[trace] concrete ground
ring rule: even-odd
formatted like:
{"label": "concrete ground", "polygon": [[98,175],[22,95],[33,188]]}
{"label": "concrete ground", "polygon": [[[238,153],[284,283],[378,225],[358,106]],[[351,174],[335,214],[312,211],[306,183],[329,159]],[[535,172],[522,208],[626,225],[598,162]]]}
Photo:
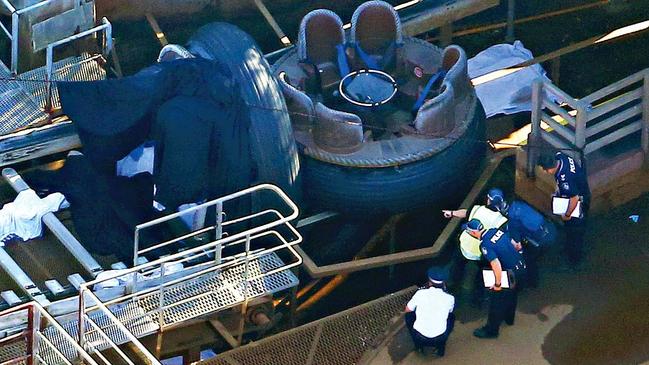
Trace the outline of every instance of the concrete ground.
{"label": "concrete ground", "polygon": [[[558,270],[563,264],[560,246],[553,247],[540,258],[541,280],[539,288],[526,290],[520,294],[515,326],[502,325],[499,339],[477,339],[472,334],[473,330],[483,325],[486,319],[486,304],[479,308],[460,298],[456,310],[458,321],[447,345],[446,356],[441,359],[431,354],[425,355],[414,352],[407,331],[403,328],[376,350],[372,364],[422,364],[431,362],[444,364],[649,364],[649,194],[604,214],[590,217],[585,263],[577,272],[569,272]],[[633,223],[628,217],[634,213],[640,216],[638,223]]]}

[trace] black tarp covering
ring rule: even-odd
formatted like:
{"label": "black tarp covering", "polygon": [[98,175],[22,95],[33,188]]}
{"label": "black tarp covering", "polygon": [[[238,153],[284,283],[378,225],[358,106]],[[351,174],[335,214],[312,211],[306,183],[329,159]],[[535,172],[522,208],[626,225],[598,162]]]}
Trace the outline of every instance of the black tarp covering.
{"label": "black tarp covering", "polygon": [[[88,230],[79,236],[95,238],[89,246],[95,252],[105,254],[103,247],[122,246],[111,251],[125,257],[132,248],[132,228],[151,216],[148,203],[128,205],[117,201],[107,192],[114,183],[115,163],[145,141],[153,141],[156,147],[153,180],[157,189],[155,199],[173,212],[180,204],[216,198],[264,182],[276,184],[294,198],[299,199],[301,189],[298,185],[299,160],[286,107],[277,83],[270,73],[268,64],[252,39],[237,29],[244,36],[234,37],[230,34],[210,33],[221,42],[230,43],[239,52],[223,52],[227,56],[216,59],[187,59],[157,64],[127,78],[90,82],[58,83],[63,112],[73,121],[81,140],[88,165],[88,172],[75,177],[68,174],[64,177],[82,182],[92,180],[91,174],[96,173],[100,189],[90,183],[85,194],[102,196],[95,205],[83,204],[85,211],[73,210],[73,220],[91,218],[90,210],[96,210],[96,219],[106,221],[95,225],[83,223],[77,229]],[[249,210],[250,206],[265,203],[260,201],[247,201],[236,210]],[[80,194],[74,187],[63,194]],[[112,235],[101,235],[106,231],[115,231]],[[127,196],[139,190],[119,194]]]}
{"label": "black tarp covering", "polygon": [[228,67],[218,62],[192,59],[154,65],[133,76],[121,79],[92,82],[60,83],[59,88],[64,112],[74,121],[84,148],[84,153],[92,162],[96,170],[109,175],[114,173],[115,163],[146,140],[154,140],[156,145],[156,168],[154,179],[158,189],[157,200],[167,207],[176,207],[180,204],[212,198],[247,187],[254,182],[254,170],[249,145],[249,120],[247,110],[242,103],[237,84],[233,81]]}

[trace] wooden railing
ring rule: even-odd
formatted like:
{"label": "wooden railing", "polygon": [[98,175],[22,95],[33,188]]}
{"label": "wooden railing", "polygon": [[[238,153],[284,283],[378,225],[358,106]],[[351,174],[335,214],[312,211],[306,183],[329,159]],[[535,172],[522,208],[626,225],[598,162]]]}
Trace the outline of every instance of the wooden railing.
{"label": "wooden railing", "polygon": [[[539,146],[542,140],[554,147],[579,158],[616,142],[625,137],[639,132],[641,136],[641,146],[646,160],[649,155],[649,67],[580,99],[573,98],[548,81],[540,79],[534,82],[532,93],[532,104],[530,146]],[[538,159],[540,147],[528,149],[527,173],[531,176]]]}

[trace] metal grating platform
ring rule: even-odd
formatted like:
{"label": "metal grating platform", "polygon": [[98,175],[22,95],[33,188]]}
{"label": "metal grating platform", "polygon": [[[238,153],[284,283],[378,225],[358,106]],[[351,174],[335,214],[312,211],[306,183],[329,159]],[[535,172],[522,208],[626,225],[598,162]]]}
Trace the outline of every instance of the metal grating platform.
{"label": "metal grating platform", "polygon": [[[214,272],[203,275],[193,280],[177,284],[165,290],[164,297],[165,306],[172,305],[186,299],[196,297],[186,302],[163,310],[165,325],[177,323],[231,307],[242,302],[244,298],[244,275],[245,265],[242,263],[219,272]],[[267,295],[296,286],[299,282],[298,278],[289,270],[284,270],[277,273],[251,280],[248,286],[248,299]],[[286,265],[274,252],[249,261],[249,277],[259,276]],[[160,303],[159,292],[155,292],[145,297],[140,297],[139,302],[141,306],[151,312],[157,309]]]}
{"label": "metal grating platform", "polygon": [[18,129],[32,125],[47,119],[48,115],[41,110],[29,93],[25,91],[20,81],[11,81],[12,76],[8,68],[0,61],[0,135],[4,135],[15,131]]}
{"label": "metal grating platform", "polygon": [[[18,358],[25,355],[27,350],[27,344],[24,336],[22,339],[18,339],[10,344],[6,345],[0,346],[0,363],[4,363],[11,360]],[[24,364],[27,362],[23,361],[16,364]]]}
{"label": "metal grating platform", "polygon": [[249,365],[266,364],[299,365],[303,364],[324,365],[339,365],[358,364],[364,353],[378,344],[386,329],[395,317],[399,315],[408,301],[416,290],[415,286],[390,295],[372,301],[344,311],[277,334],[238,348],[222,353],[211,359],[199,363],[203,365],[220,365],[243,364]]}
{"label": "metal grating platform", "polygon": [[[58,81],[91,81],[106,79],[106,72],[100,65],[103,60],[102,55],[91,55],[84,52],[81,56],[68,58],[58,61],[53,64],[54,73],[51,80]],[[19,75],[22,80],[34,80],[31,82],[24,82],[24,87],[34,98],[40,107],[44,108],[46,104],[46,83],[42,81],[46,79],[46,67],[41,67]],[[52,85],[52,107],[55,109],[60,108],[60,102],[56,81]]]}

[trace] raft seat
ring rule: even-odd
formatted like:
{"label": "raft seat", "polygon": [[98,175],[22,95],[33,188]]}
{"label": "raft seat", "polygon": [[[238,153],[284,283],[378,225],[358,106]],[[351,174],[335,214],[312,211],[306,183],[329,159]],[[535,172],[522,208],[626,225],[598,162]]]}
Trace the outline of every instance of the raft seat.
{"label": "raft seat", "polygon": [[462,98],[471,93],[473,88],[468,73],[468,63],[465,51],[460,47],[456,45],[450,45],[444,49],[442,56],[442,63],[441,67],[446,73],[444,80],[449,82],[453,86],[454,92],[454,96],[457,98]]}
{"label": "raft seat", "polygon": [[[400,67],[401,79],[408,80],[399,86],[399,91],[413,99],[417,99],[419,93],[425,86],[433,75],[440,71],[440,65],[433,56],[431,57],[429,50],[419,44],[421,40],[416,39],[412,41],[405,43],[401,50]],[[415,68],[418,68],[422,75],[416,75]]]}
{"label": "raft seat", "polygon": [[278,76],[280,88],[286,100],[288,111],[289,111],[293,126],[296,130],[305,131],[309,130],[313,124],[313,120],[315,119],[315,110],[313,102],[306,94],[290,84],[287,78],[286,72],[281,72]]}
{"label": "raft seat", "polygon": [[314,142],[325,151],[342,154],[357,152],[362,146],[364,139],[362,121],[360,117],[354,114],[331,109],[318,102],[315,107],[316,116],[313,131]]}
{"label": "raft seat", "polygon": [[375,0],[368,1],[360,5],[353,14],[351,24],[351,42],[357,51],[352,61],[352,69],[359,69],[369,67],[368,62],[363,59],[361,52],[365,53],[380,69],[390,72],[395,69],[394,65],[400,62],[397,58],[400,58],[398,50],[403,43],[403,39],[400,19],[394,8],[389,3],[382,1]]}
{"label": "raft seat", "polygon": [[440,138],[445,137],[448,133],[452,131],[455,126],[455,104],[454,88],[450,82],[446,81],[441,86],[440,93],[435,97],[425,102],[417,113],[414,123],[414,128],[406,128],[402,131],[406,134],[414,134],[422,136],[424,138]]}
{"label": "raft seat", "polygon": [[332,11],[324,9],[318,9],[310,12],[303,18],[300,27],[297,46],[299,60],[304,63],[314,65],[318,71],[322,89],[328,89],[339,82],[342,77],[337,65],[337,53],[336,46],[346,42],[342,21],[337,14]]}

